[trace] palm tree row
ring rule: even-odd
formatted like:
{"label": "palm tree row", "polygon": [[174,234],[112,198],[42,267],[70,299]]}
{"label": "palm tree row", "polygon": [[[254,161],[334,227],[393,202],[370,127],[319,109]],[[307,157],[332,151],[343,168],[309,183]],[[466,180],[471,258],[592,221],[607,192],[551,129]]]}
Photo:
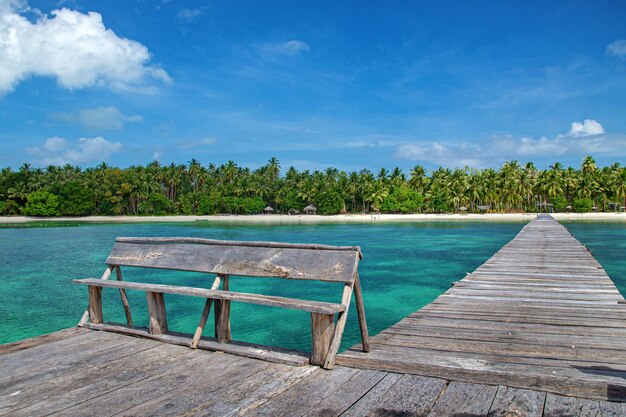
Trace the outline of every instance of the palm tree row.
{"label": "palm tree row", "polygon": [[102,163],[95,167],[83,169],[71,165],[36,168],[24,163],[17,171],[7,168],[0,170],[0,214],[55,215],[110,215],[260,213],[267,204],[282,213],[292,209],[300,210],[312,202],[321,214],[376,212],[449,212],[485,210],[515,212],[532,212],[547,207],[559,211],[620,210],[626,203],[626,168],[617,163],[606,167],[598,167],[592,157],[586,156],[578,170],[556,163],[545,170],[538,170],[532,162],[522,166],[516,161],[507,162],[499,169],[455,169],[439,168],[429,173],[421,166],[416,166],[406,175],[399,167],[389,171],[384,168],[376,173],[366,169],[356,172],[346,172],[331,168],[321,171],[299,171],[290,166],[282,176],[280,162],[272,157],[267,164],[255,170],[239,166],[233,160],[221,165],[203,165],[193,158],[188,164],[162,165],[156,161],[144,166],[133,166],[122,169]]}

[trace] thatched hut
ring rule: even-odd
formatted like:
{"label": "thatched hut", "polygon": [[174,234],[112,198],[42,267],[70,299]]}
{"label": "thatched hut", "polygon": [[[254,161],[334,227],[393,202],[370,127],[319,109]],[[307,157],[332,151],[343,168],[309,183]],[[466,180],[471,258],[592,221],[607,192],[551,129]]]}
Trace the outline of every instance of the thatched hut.
{"label": "thatched hut", "polygon": [[310,204],[303,209],[304,213],[308,215],[309,214],[315,215],[317,211],[317,207],[312,204]]}
{"label": "thatched hut", "polygon": [[491,207],[490,205],[480,205],[477,207],[481,213],[485,213],[488,212]]}
{"label": "thatched hut", "polygon": [[288,215],[298,215],[300,213],[299,210],[292,208],[288,210]]}
{"label": "thatched hut", "polygon": [[266,214],[270,214],[275,211],[274,210],[270,205],[269,207],[269,205],[262,211]]}

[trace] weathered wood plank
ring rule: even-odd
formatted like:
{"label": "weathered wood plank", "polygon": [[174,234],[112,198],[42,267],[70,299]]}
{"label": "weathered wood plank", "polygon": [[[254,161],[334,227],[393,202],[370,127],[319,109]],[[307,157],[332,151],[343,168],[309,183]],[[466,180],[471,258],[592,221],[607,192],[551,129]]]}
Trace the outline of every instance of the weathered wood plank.
{"label": "weathered wood plank", "polygon": [[490,417],[505,417],[514,416],[537,417],[542,417],[546,394],[535,391],[511,388],[504,386],[500,386],[495,397],[488,415]]}
{"label": "weathered wood plank", "polygon": [[551,394],[547,394],[543,415],[543,417],[602,417],[602,412],[599,402],[597,401]]}
{"label": "weathered wood plank", "polygon": [[79,327],[71,327],[73,328],[64,329],[54,332],[30,338],[4,344],[0,344],[0,356],[16,352],[21,351],[52,342],[62,340],[77,334],[84,334],[85,330],[83,330]]}
{"label": "weathered wood plank", "polygon": [[430,417],[453,417],[461,415],[468,416],[487,416],[497,392],[497,386],[478,384],[471,384],[453,381],[449,384],[428,415]]}
{"label": "weathered wood plank", "polygon": [[261,295],[219,290],[212,290],[201,288],[155,284],[148,284],[126,281],[122,282],[112,281],[104,281],[97,279],[80,279],[72,281],[75,283],[102,287],[119,288],[168,294],[175,294],[193,296],[205,298],[211,298],[215,300],[230,300],[262,305],[281,307],[317,313],[330,314],[340,312],[345,310],[345,306],[341,304],[295,299],[283,297]]}
{"label": "weathered wood plank", "polygon": [[270,277],[352,283],[354,279],[354,273],[360,257],[360,252],[356,248],[323,250],[318,247],[301,248],[282,245],[278,247],[244,245],[239,242],[235,244],[204,244],[178,239],[162,238],[157,241],[153,237],[149,243],[143,242],[147,239],[118,238],[106,262],[110,266],[134,266],[163,269],[169,269],[241,276]]}
{"label": "weathered wood plank", "polygon": [[[267,361],[295,366],[303,366],[309,364],[309,357],[307,353],[297,351],[265,346],[249,343],[234,341],[227,343],[219,343],[217,340],[203,337],[198,344],[197,348],[201,350],[205,350],[228,353],[235,355]],[[131,327],[119,324],[104,323],[95,325],[88,323],[84,326],[93,329],[114,332],[129,335],[143,337],[167,343],[183,346],[189,346],[192,340],[192,336],[175,332],[171,332],[159,335],[151,334],[148,329],[137,327]]]}
{"label": "weathered wood plank", "polygon": [[519,388],[529,388],[570,395],[577,395],[606,400],[626,400],[626,357],[623,347],[626,343],[626,312],[618,305],[624,299],[601,266],[581,244],[562,226],[549,217],[540,217],[524,227],[516,237],[481,266],[461,280],[432,303],[372,338],[370,354],[365,355],[355,346],[339,355],[338,364],[400,372],[409,372],[473,383],[504,384]]}
{"label": "weathered wood plank", "polygon": [[428,415],[432,408],[435,402],[447,385],[446,380],[413,375],[402,375],[392,388],[379,398],[367,415],[390,415],[394,416],[415,415]]}

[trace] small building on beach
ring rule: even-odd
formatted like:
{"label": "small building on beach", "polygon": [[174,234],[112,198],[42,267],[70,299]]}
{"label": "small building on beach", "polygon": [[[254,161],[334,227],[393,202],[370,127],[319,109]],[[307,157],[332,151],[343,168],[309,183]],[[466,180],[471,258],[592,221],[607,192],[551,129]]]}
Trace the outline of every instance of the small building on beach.
{"label": "small building on beach", "polygon": [[275,211],[274,210],[271,206],[267,205],[269,206],[266,206],[264,210],[262,211],[266,214],[271,214]]}
{"label": "small building on beach", "polygon": [[309,204],[303,209],[304,213],[308,215],[310,214],[315,215],[317,210],[316,206],[312,204]]}

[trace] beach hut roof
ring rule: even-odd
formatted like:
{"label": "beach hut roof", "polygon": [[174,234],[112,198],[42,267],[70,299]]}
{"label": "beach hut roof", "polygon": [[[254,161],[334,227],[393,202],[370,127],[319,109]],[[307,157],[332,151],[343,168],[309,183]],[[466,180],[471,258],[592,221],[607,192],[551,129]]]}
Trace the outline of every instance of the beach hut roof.
{"label": "beach hut roof", "polygon": [[316,206],[312,204],[307,205],[304,209],[305,210],[316,210]]}
{"label": "beach hut roof", "polygon": [[458,209],[461,211],[467,211],[467,208],[464,206],[462,206]]}
{"label": "beach hut roof", "polygon": [[274,211],[274,209],[270,206],[269,205],[263,210],[266,211]]}

